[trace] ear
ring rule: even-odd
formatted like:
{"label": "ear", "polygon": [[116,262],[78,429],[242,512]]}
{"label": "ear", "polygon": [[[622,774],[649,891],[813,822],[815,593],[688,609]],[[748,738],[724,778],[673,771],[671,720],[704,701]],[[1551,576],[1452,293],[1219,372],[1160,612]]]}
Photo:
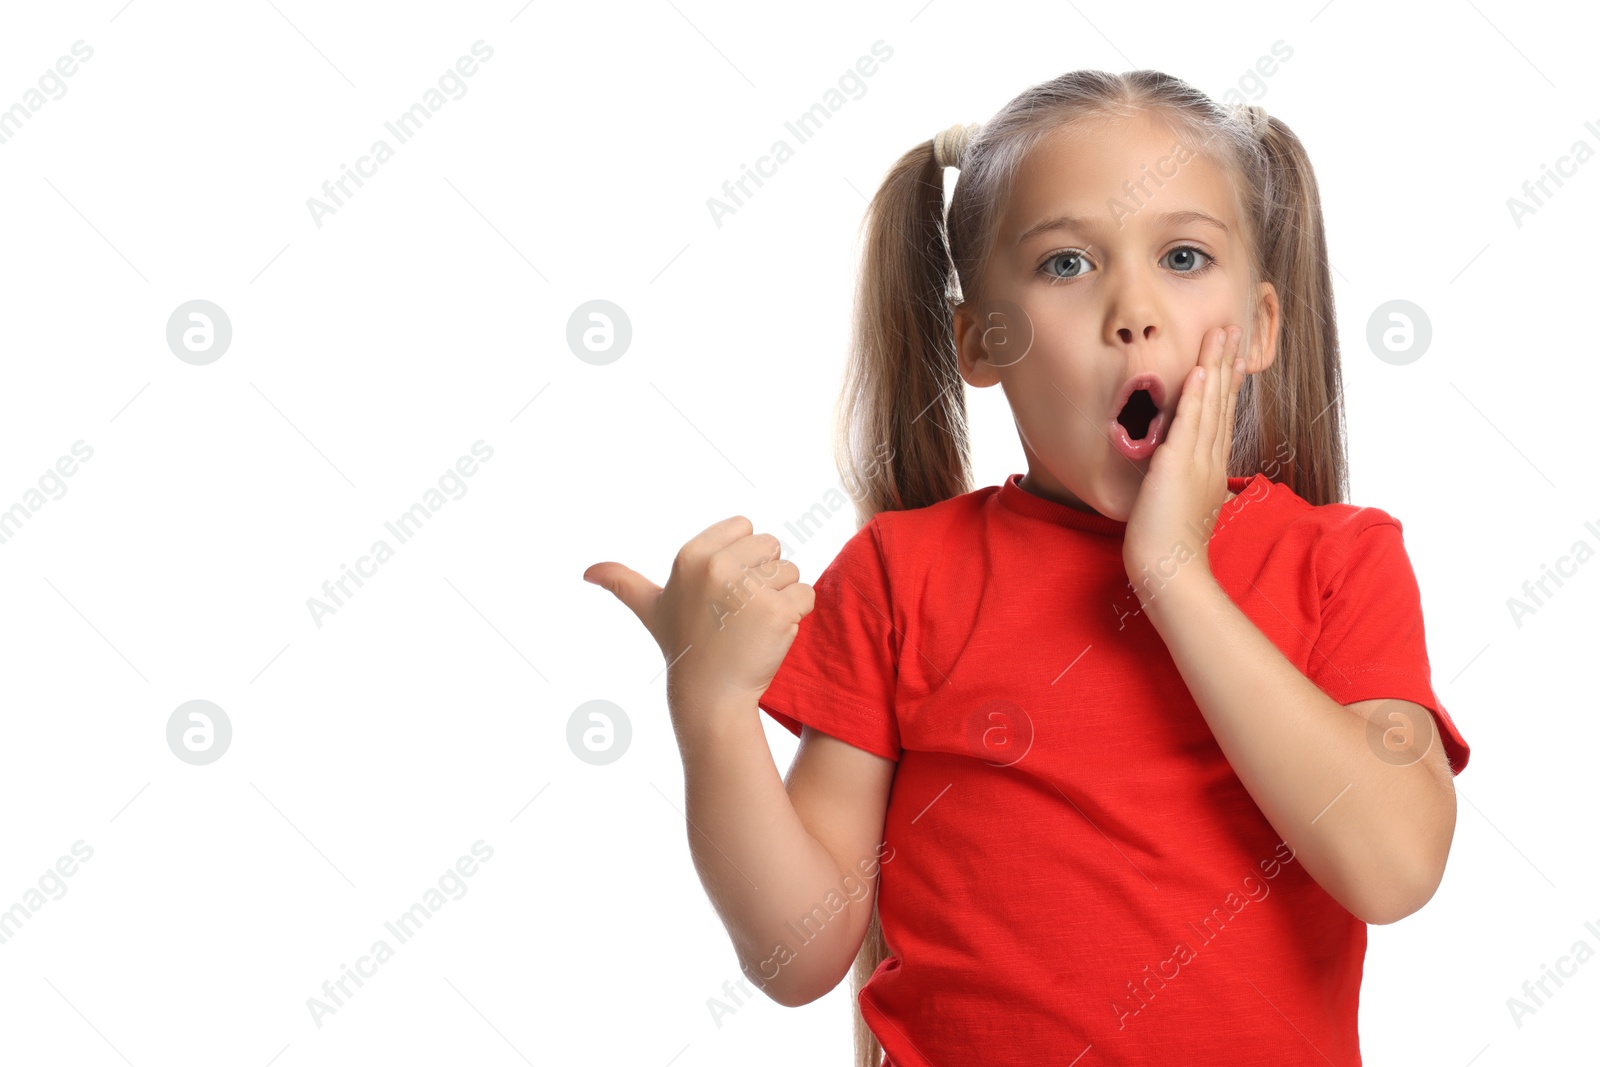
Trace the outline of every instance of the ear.
{"label": "ear", "polygon": [[984,343],[988,325],[979,321],[979,311],[971,300],[956,306],[953,310],[953,324],[959,371],[963,379],[971,386],[981,388],[996,385],[1000,380],[998,372],[990,359]]}
{"label": "ear", "polygon": [[1280,306],[1275,288],[1270,282],[1261,282],[1258,288],[1257,306],[1258,310],[1250,350],[1247,354],[1246,372],[1252,374],[1259,373],[1269,367],[1276,358],[1281,321]]}

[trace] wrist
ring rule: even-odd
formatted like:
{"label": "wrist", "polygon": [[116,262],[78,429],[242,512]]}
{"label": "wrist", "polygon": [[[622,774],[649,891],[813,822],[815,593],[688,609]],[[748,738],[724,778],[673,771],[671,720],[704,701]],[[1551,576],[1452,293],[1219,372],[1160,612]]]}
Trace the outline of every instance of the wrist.
{"label": "wrist", "polygon": [[759,696],[746,693],[734,693],[692,685],[675,685],[668,681],[668,706],[673,727],[681,740],[713,740],[734,725],[748,722],[759,717]]}
{"label": "wrist", "polygon": [[1210,574],[1209,551],[1210,539],[1209,532],[1196,540],[1191,529],[1188,534],[1181,536],[1158,551],[1151,547],[1125,540],[1122,555],[1124,570],[1136,588],[1158,589],[1170,584],[1191,579],[1197,571]]}
{"label": "wrist", "polygon": [[1209,568],[1198,561],[1193,561],[1168,577],[1145,576],[1147,581],[1133,583],[1147,617],[1158,630],[1175,618],[1189,618],[1215,604],[1215,598],[1226,596]]}

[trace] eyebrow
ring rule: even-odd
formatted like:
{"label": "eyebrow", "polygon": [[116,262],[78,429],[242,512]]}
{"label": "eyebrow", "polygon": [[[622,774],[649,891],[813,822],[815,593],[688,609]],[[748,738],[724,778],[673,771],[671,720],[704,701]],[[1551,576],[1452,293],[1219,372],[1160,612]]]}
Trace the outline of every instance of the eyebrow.
{"label": "eyebrow", "polygon": [[[1025,231],[1018,239],[1019,246],[1038,234],[1055,230],[1091,231],[1099,223],[1085,216],[1063,214],[1046,219]],[[1189,224],[1207,225],[1228,233],[1228,226],[1213,216],[1199,210],[1181,210],[1154,216],[1154,223],[1158,226],[1169,226]]]}

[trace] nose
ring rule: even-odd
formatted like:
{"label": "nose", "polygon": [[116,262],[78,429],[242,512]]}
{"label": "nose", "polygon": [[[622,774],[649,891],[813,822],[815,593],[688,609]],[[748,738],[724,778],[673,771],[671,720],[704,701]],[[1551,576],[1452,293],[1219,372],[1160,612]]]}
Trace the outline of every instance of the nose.
{"label": "nose", "polygon": [[1159,316],[1156,299],[1140,278],[1127,278],[1116,290],[1107,312],[1108,333],[1116,338],[1108,346],[1122,352],[1122,370],[1131,376],[1147,373],[1158,373],[1159,360],[1157,350],[1163,336],[1157,322]]}
{"label": "nose", "polygon": [[1160,339],[1158,296],[1152,289],[1152,280],[1134,268],[1124,265],[1123,269],[1109,268],[1107,277],[1109,302],[1106,309],[1108,333],[1107,341],[1114,347],[1129,348],[1145,348]]}

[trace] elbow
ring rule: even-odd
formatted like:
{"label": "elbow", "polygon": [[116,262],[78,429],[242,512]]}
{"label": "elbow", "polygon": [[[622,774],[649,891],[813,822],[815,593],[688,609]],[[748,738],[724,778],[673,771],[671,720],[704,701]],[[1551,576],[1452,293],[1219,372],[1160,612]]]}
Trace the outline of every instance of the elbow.
{"label": "elbow", "polygon": [[793,1008],[803,1007],[819,999],[832,990],[833,986],[826,987],[793,985],[789,986],[779,986],[775,984],[770,984],[761,988],[772,1001],[784,1007]]}
{"label": "elbow", "polygon": [[784,974],[782,970],[774,967],[772,961],[768,960],[754,967],[747,962],[741,962],[741,968],[746,980],[757,988],[771,1001],[785,1007],[798,1007],[810,1002],[812,998],[792,980],[793,976]]}
{"label": "elbow", "polygon": [[795,975],[793,980],[787,986],[769,985],[769,995],[775,1002],[787,1007],[803,1007],[820,999],[837,988],[849,970],[848,964],[842,972],[830,971],[819,977],[815,975]]}
{"label": "elbow", "polygon": [[1411,879],[1390,879],[1384,885],[1385,892],[1369,894],[1369,898],[1349,909],[1359,919],[1369,925],[1389,925],[1416,913],[1431,900],[1442,881],[1444,865],[1441,861],[1413,874]]}
{"label": "elbow", "polygon": [[837,976],[830,981],[819,981],[815,976],[792,967],[783,967],[770,958],[757,968],[743,967],[746,977],[771,1000],[780,1006],[792,1008],[803,1007],[823,997],[839,984]]}
{"label": "elbow", "polygon": [[1422,839],[1400,853],[1403,858],[1392,862],[1388,870],[1402,873],[1372,879],[1373,892],[1366,893],[1360,909],[1350,908],[1353,914],[1370,925],[1388,925],[1405,918],[1424,907],[1435,895],[1442,881],[1453,838],[1456,814],[1452,789],[1449,804],[1441,807],[1433,829]]}
{"label": "elbow", "polygon": [[1421,909],[1433,895],[1434,891],[1430,890],[1424,894],[1395,895],[1376,904],[1363,907],[1360,912],[1353,912],[1360,920],[1369,925],[1388,925],[1399,921]]}
{"label": "elbow", "polygon": [[[814,934],[813,938],[796,948],[783,941],[776,944],[771,953],[758,961],[741,958],[741,969],[750,982],[756,985],[774,1002],[786,1007],[803,1007],[823,997],[840,985],[858,962],[870,919],[870,911],[864,911],[858,901]],[[874,904],[870,900],[865,902],[869,908]]]}
{"label": "elbow", "polygon": [[821,998],[829,990],[814,990],[810,991],[792,990],[787,997],[774,997],[775,1002],[785,1007],[796,1008],[805,1006]]}

